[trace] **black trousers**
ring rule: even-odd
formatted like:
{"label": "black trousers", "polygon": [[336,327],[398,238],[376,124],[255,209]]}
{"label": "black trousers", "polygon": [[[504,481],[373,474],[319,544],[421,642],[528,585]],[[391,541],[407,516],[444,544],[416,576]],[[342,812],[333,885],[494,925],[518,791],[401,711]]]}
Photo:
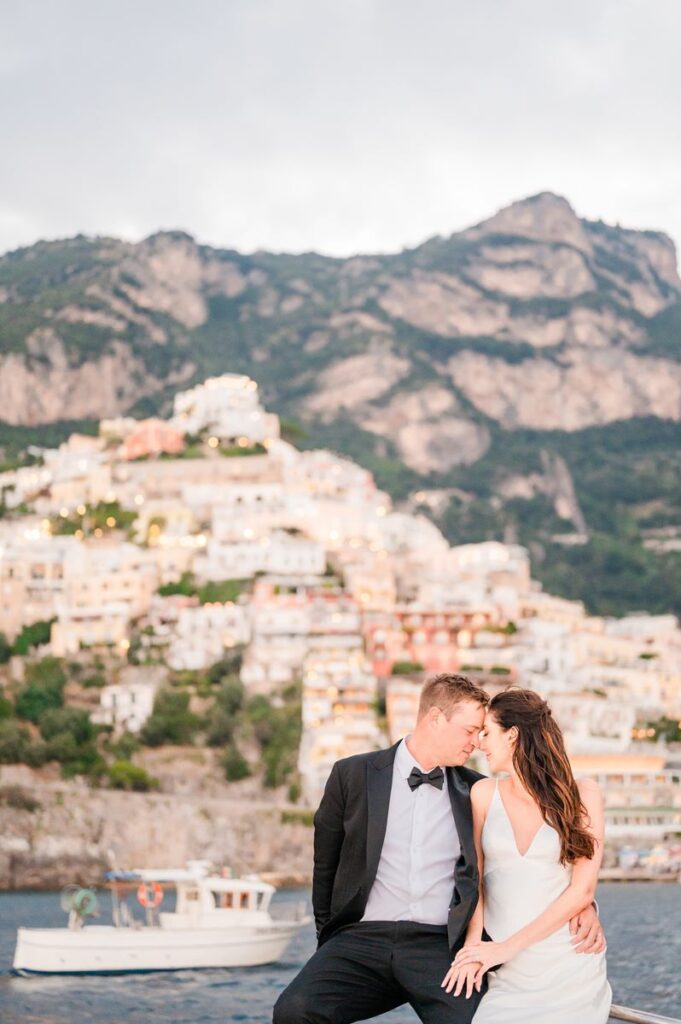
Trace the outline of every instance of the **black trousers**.
{"label": "black trousers", "polygon": [[475,991],[470,998],[446,993],[440,986],[453,958],[448,946],[446,927],[408,922],[361,922],[342,929],[323,944],[281,995],[274,1007],[273,1024],[350,1024],[377,1016],[408,1002],[424,1024],[469,1024],[482,996]]}

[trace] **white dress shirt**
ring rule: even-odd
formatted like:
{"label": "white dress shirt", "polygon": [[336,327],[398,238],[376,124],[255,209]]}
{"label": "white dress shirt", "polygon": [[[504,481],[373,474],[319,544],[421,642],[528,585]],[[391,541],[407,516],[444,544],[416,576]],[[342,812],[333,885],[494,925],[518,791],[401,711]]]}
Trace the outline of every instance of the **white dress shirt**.
{"label": "white dress shirt", "polygon": [[454,886],[454,867],[461,851],[450,802],[446,773],[441,791],[427,782],[412,790],[407,781],[413,767],[422,768],[409,751],[406,740],[401,740],[395,756],[386,831],[375,880],[370,891],[362,921],[410,921],[439,925],[446,924]]}

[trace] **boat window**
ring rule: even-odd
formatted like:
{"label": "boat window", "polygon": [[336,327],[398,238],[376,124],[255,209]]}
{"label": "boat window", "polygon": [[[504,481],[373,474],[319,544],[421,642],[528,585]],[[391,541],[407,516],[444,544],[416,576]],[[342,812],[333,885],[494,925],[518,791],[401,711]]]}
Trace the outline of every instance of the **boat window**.
{"label": "boat window", "polygon": [[240,895],[240,909],[248,909],[249,899],[249,894],[246,892],[242,892]]}

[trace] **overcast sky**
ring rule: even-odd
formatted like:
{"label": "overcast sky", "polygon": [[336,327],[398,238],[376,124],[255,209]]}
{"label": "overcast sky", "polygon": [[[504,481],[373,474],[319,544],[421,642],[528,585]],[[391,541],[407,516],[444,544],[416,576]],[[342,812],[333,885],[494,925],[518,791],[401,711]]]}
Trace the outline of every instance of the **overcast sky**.
{"label": "overcast sky", "polygon": [[203,242],[242,250],[317,251],[341,255],[362,251],[391,251],[471,225],[515,199],[548,189],[566,196],[580,215],[634,227],[661,229],[681,244],[681,3],[669,0],[336,0],[0,0],[0,250],[81,232],[139,239],[160,228],[183,228]]}

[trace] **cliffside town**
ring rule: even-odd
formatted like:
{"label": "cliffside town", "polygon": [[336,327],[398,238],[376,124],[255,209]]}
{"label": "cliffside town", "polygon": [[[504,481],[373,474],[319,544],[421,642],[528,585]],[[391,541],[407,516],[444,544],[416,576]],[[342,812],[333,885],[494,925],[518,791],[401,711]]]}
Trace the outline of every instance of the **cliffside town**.
{"label": "cliffside town", "polygon": [[176,391],[229,371],[256,378],[268,407],[283,419],[284,436],[304,447],[341,451],[370,471],[381,489],[431,517],[451,544],[492,540],[520,543],[530,551],[533,575],[553,592],[585,601],[590,610],[610,616],[639,608],[681,612],[681,486],[681,287],[673,243],[661,232],[636,231],[580,218],[564,197],[544,192],[504,208],[478,225],[403,252],[332,259],[313,254],[246,254],[203,246],[182,232],[161,232],[135,245],[108,238],[77,238],[40,244],[0,257],[0,442],[10,459],[27,440],[50,446],[69,433],[64,421],[82,420],[89,431],[103,418],[170,416]]}
{"label": "cliffside town", "polygon": [[[396,740],[410,730],[424,674],[447,669],[471,674],[491,691],[512,683],[533,687],[549,699],[565,731],[575,772],[598,777],[606,791],[609,839],[615,846],[646,845],[669,862],[680,855],[672,837],[681,830],[681,760],[675,751],[681,707],[681,630],[674,615],[631,614],[618,618],[589,615],[583,604],[549,594],[532,578],[528,550],[515,543],[450,544],[432,520],[417,511],[398,511],[367,469],[326,449],[300,450],[281,438],[280,420],[261,406],[257,383],[246,375],[227,374],[176,393],[169,418],[103,417],[96,435],[73,433],[57,448],[29,448],[32,463],[0,473],[5,516],[0,521],[0,806],[0,885],[54,884],[75,872],[85,879],[113,858],[123,867],[203,856],[245,870],[303,873],[310,857],[310,817],[334,759]],[[563,499],[575,500],[564,481]]]}

